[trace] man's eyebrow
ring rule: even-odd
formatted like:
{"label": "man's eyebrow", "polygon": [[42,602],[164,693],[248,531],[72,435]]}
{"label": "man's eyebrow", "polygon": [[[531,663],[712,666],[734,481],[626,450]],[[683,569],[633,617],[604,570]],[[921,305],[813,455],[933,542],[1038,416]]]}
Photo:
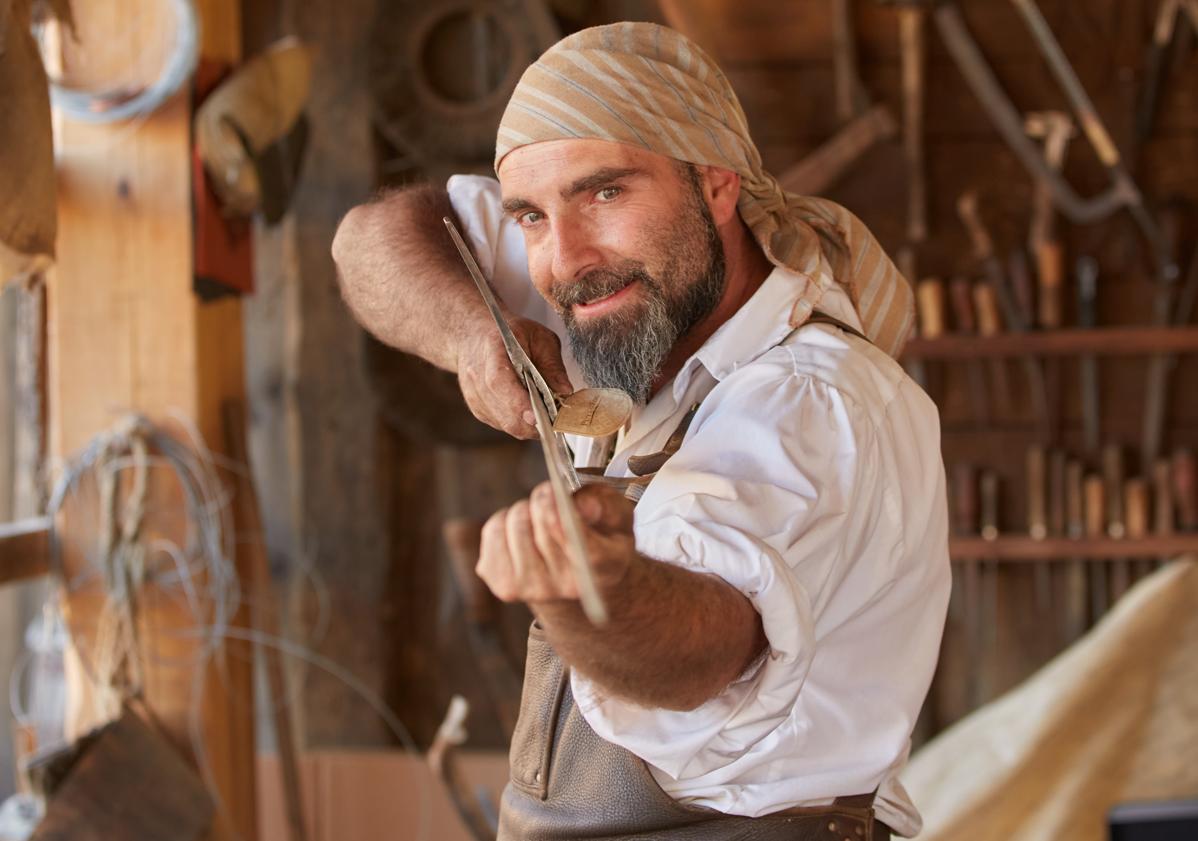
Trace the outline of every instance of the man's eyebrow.
{"label": "man's eyebrow", "polygon": [[503,200],[501,207],[507,214],[513,214],[530,209],[535,209],[535,205],[530,201],[526,199],[518,197]]}
{"label": "man's eyebrow", "polygon": [[561,190],[560,194],[563,199],[570,199],[582,193],[591,191],[616,181],[636,175],[643,174],[644,170],[637,167],[618,168],[612,167],[606,167],[578,179]]}

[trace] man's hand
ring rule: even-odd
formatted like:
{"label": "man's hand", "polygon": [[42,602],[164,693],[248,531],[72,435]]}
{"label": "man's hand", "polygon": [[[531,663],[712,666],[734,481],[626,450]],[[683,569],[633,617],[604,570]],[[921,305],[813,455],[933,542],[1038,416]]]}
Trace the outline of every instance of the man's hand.
{"label": "man's hand", "polygon": [[[571,566],[568,546],[550,485],[545,481],[535,489],[530,497],[494,514],[484,526],[477,572],[496,596],[505,601],[523,601],[532,605],[561,600],[578,600],[578,583]],[[633,504],[615,489],[600,485],[590,485],[579,490],[574,497],[574,503],[580,515],[590,566],[600,593],[610,593],[620,585],[632,565],[638,562],[633,534]]]}
{"label": "man's hand", "polygon": [[[489,319],[481,326],[476,320],[470,334],[461,336],[458,343],[457,370],[463,395],[469,408],[479,420],[516,438],[527,439],[537,438],[535,420],[526,388],[516,374],[508,357],[498,330]],[[574,391],[562,362],[560,341],[556,334],[543,325],[529,319],[509,318],[509,323],[515,336],[554,392],[564,397]]]}

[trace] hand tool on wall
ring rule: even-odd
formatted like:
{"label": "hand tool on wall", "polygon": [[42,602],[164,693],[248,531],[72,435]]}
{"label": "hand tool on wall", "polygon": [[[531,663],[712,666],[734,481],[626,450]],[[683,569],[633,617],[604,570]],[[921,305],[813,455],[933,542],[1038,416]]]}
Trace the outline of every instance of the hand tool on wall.
{"label": "hand tool on wall", "polygon": [[1159,459],[1153,463],[1152,476],[1153,504],[1153,534],[1159,536],[1169,536],[1174,534],[1175,512],[1173,493],[1173,483],[1171,463],[1168,459]]}
{"label": "hand tool on wall", "polygon": [[[1073,642],[1084,633],[1086,625],[1086,560],[1075,556],[1066,561],[1064,596],[1064,635],[1067,642]],[[1065,469],[1065,487],[1066,533],[1070,539],[1079,540],[1086,534],[1085,521],[1083,466],[1081,462],[1073,459],[1067,461]]]}
{"label": "hand tool on wall", "polygon": [[[1106,536],[1105,523],[1106,514],[1105,483],[1102,474],[1090,474],[1085,477],[1083,487],[1085,515],[1085,533],[1088,538],[1100,538]],[[1109,592],[1107,584],[1107,572],[1105,559],[1089,559],[1088,564],[1092,622],[1098,622],[1109,606]]]}
{"label": "hand tool on wall", "polygon": [[[1097,458],[1100,442],[1100,400],[1098,362],[1095,354],[1087,353],[1079,357],[1081,399],[1082,405],[1084,448],[1089,457]],[[1096,323],[1097,278],[1097,262],[1088,255],[1078,259],[1076,272],[1078,300],[1078,327],[1085,329],[1093,329]]]}
{"label": "hand tool on wall", "polygon": [[[1123,491],[1124,501],[1124,511],[1127,539],[1136,540],[1146,537],[1148,533],[1148,483],[1143,477],[1131,477],[1126,480]],[[1151,561],[1142,558],[1132,562],[1132,571],[1133,583],[1151,572]]]}
{"label": "hand tool on wall", "polygon": [[1066,472],[1067,454],[1063,449],[1055,448],[1048,451],[1048,534],[1054,537],[1067,537],[1066,480]]}
{"label": "hand tool on wall", "polygon": [[940,337],[945,334],[945,291],[943,282],[938,278],[931,277],[920,280],[916,285],[916,296],[919,321],[919,333],[922,338],[933,339]]}
{"label": "hand tool on wall", "polygon": [[903,133],[908,187],[907,238],[910,243],[923,243],[927,234],[927,207],[924,144],[924,100],[926,59],[925,10],[917,5],[903,5],[897,9],[900,37],[902,86],[903,94]]}
{"label": "hand tool on wall", "polygon": [[[977,331],[973,299],[973,283],[967,277],[957,276],[949,282],[949,294],[955,332],[974,335]],[[983,367],[980,360],[972,358],[965,360],[968,391],[971,408],[975,421],[980,424],[988,424],[990,420],[990,408]]]}
{"label": "hand tool on wall", "polygon": [[[1034,255],[1039,283],[1038,308],[1038,322],[1043,328],[1053,329],[1061,327],[1061,292],[1064,258],[1062,246],[1055,235],[1055,210],[1051,189],[1043,180],[1038,180],[1035,187],[1032,215],[1028,244],[1030,252]],[[1061,173],[1068,143],[1074,133],[1073,123],[1069,116],[1061,112],[1046,111],[1029,113],[1025,120],[1025,129],[1030,136],[1043,140],[1045,163],[1054,172]]]}
{"label": "hand tool on wall", "polygon": [[[917,327],[919,336],[926,336],[924,325],[928,319],[922,311],[924,304],[919,298],[917,279],[918,278],[914,247],[906,243],[898,249],[895,258],[895,264],[901,274],[916,291]],[[903,362],[904,368],[908,373],[925,392],[930,392],[931,386],[929,375],[929,362],[920,358],[906,358]],[[936,318],[934,312],[931,317]]]}
{"label": "hand tool on wall", "polygon": [[[993,661],[998,630],[1001,561],[979,562],[978,571],[979,608],[978,649],[979,659],[974,669],[977,679],[976,688],[979,694],[978,700],[989,699],[994,692],[993,664],[986,661]],[[989,541],[997,540],[1000,534],[1000,483],[998,474],[992,470],[984,470],[980,472],[979,487],[981,516],[980,533],[982,538]]]}
{"label": "hand tool on wall", "polygon": [[[1170,375],[1175,365],[1176,357],[1166,354],[1156,354],[1150,359],[1146,377],[1146,388],[1142,455],[1147,465],[1160,454],[1168,406]],[[1171,284],[1159,284],[1154,299],[1153,323],[1162,326],[1174,325],[1183,326],[1190,323],[1198,296],[1198,249],[1191,259],[1186,279],[1174,304]],[[1175,211],[1167,216],[1170,243],[1179,251],[1183,239],[1181,214]]]}
{"label": "hand tool on wall", "polygon": [[1022,249],[1017,248],[1010,253],[1007,262],[1007,272],[1015,304],[1022,322],[1030,327],[1036,324],[1036,301],[1030,272],[1027,259]]}
{"label": "hand tool on wall", "polygon": [[1198,0],[1161,0],[1154,26],[1152,42],[1148,49],[1146,59],[1145,82],[1141,89],[1136,115],[1135,134],[1137,145],[1142,145],[1150,136],[1154,122],[1164,75],[1164,67],[1169,47],[1173,41],[1178,18],[1183,12],[1187,15],[1194,30],[1198,32]]}
{"label": "hand tool on wall", "polygon": [[1059,172],[1054,172],[1025,131],[1023,118],[1002,89],[967,28],[956,3],[944,2],[935,5],[934,17],[940,33],[962,74],[1012,150],[1034,177],[1051,189],[1056,206],[1075,223],[1089,223],[1105,218],[1123,206],[1128,209],[1148,242],[1160,277],[1165,281],[1175,278],[1177,272],[1169,257],[1160,229],[1145,207],[1140,191],[1122,163],[1118,150],[1052,32],[1033,0],[1012,0],[1031,32],[1037,46],[1067,96],[1085,135],[1106,169],[1112,184],[1106,192],[1089,199],[1081,199]]}
{"label": "hand tool on wall", "polygon": [[[1048,535],[1048,517],[1046,491],[1047,478],[1046,474],[1047,460],[1045,449],[1041,446],[1032,446],[1027,450],[1026,463],[1028,535],[1036,540],[1044,540]],[[1051,607],[1051,573],[1048,560],[1040,560],[1033,563],[1033,588],[1036,610],[1039,615],[1045,615]]]}
{"label": "hand tool on wall", "polygon": [[856,41],[851,12],[852,0],[832,0],[834,87],[836,113],[840,122],[845,123],[864,112],[869,105],[858,71]]}
{"label": "hand tool on wall", "polygon": [[[1102,460],[1106,514],[1106,534],[1113,539],[1123,539],[1126,535],[1126,528],[1124,506],[1124,475],[1123,454],[1119,445],[1112,443],[1104,446]],[[1111,601],[1117,601],[1126,591],[1130,582],[1130,572],[1129,563],[1126,559],[1114,558],[1109,563]]]}
{"label": "hand tool on wall", "polygon": [[980,503],[980,516],[979,533],[982,538],[989,541],[997,540],[999,533],[999,477],[993,470],[983,470],[980,475],[979,483]]}
{"label": "hand tool on wall", "polygon": [[[860,78],[851,13],[851,0],[832,0],[833,33],[834,93],[836,112],[842,126],[833,136],[797,163],[782,172],[777,180],[785,190],[805,195],[821,194],[842,177],[861,155],[878,143],[894,136],[898,128],[889,110],[884,105],[872,105]],[[684,14],[678,1],[662,5],[668,19]]]}
{"label": "hand tool on wall", "polygon": [[1172,488],[1181,531],[1192,532],[1198,529],[1198,486],[1196,486],[1196,468],[1194,454],[1188,449],[1182,448],[1175,451],[1171,460]]}
{"label": "hand tool on wall", "polygon": [[579,515],[572,501],[572,493],[582,486],[562,436],[554,430],[553,422],[557,415],[557,398],[515,337],[503,314],[495,297],[469,249],[451,219],[445,217],[443,221],[471,276],[496,324],[515,372],[528,391],[558,513],[569,547],[568,555],[578,588],[583,611],[594,625],[606,623],[607,612],[591,572]]}
{"label": "hand tool on wall", "polygon": [[968,462],[957,462],[953,464],[952,475],[953,498],[952,507],[952,526],[954,534],[962,536],[978,534],[980,521],[977,473],[974,465]]}
{"label": "hand tool on wall", "polygon": [[1026,459],[1028,535],[1034,539],[1043,540],[1048,536],[1046,486],[1046,454],[1043,447],[1033,446],[1028,449]]}
{"label": "hand tool on wall", "polygon": [[[1004,277],[1002,268],[994,252],[993,241],[983,222],[979,211],[977,194],[969,190],[959,198],[957,207],[960,218],[967,229],[973,246],[974,254],[994,295],[1009,330],[1013,332],[1026,332],[1030,326],[1022,321],[1015,298]],[[1028,354],[1020,357],[1027,380],[1030,399],[1039,429],[1041,441],[1050,441],[1053,426],[1050,416],[1045,382],[1042,368],[1037,360]]]}
{"label": "hand tool on wall", "polygon": [[[984,337],[997,336],[1001,331],[1001,319],[993,287],[989,283],[981,282],[972,285],[972,295],[978,335]],[[996,413],[1004,419],[1009,419],[1012,412],[1011,387],[1007,375],[1006,360],[999,357],[993,357],[988,360]]]}
{"label": "hand tool on wall", "polygon": [[897,133],[898,127],[888,108],[883,105],[875,105],[849,122],[830,138],[795,164],[782,171],[778,178],[779,183],[785,190],[803,195],[817,195],[825,191],[839,180],[865,152],[878,143],[891,138]]}

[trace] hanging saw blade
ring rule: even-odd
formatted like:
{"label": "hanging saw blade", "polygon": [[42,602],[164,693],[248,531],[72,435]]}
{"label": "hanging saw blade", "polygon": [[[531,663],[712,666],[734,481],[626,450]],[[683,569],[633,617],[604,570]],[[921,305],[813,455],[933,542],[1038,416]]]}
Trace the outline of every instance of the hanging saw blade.
{"label": "hanging saw blade", "polygon": [[567,544],[567,553],[578,587],[583,610],[592,624],[601,625],[607,621],[607,612],[592,575],[581,522],[571,495],[581,484],[562,436],[552,429],[557,412],[556,397],[515,337],[476,261],[451,219],[444,217],[444,222],[501,335],[506,351],[518,377],[527,389],[545,459],[551,487]]}

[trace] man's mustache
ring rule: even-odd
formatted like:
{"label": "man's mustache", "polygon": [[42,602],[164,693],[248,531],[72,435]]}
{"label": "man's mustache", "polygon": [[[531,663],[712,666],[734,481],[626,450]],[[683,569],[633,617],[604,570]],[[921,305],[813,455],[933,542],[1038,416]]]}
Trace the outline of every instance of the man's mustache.
{"label": "man's mustache", "polygon": [[596,268],[575,282],[555,282],[550,290],[552,298],[562,310],[568,312],[574,305],[590,302],[613,294],[638,281],[649,288],[657,288],[657,283],[640,265],[621,268]]}

